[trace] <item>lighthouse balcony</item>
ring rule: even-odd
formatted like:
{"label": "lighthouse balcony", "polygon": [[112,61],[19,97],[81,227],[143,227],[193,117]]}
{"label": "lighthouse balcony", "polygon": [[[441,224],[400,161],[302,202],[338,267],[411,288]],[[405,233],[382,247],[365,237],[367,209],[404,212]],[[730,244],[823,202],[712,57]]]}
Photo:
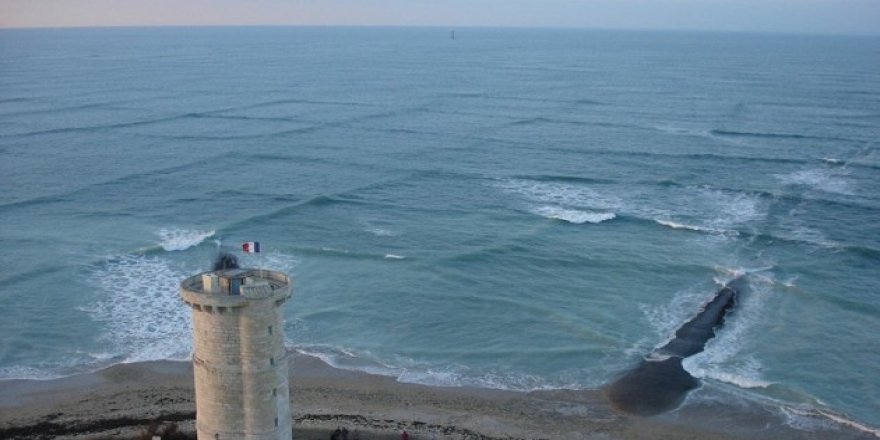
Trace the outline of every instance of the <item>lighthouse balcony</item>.
{"label": "lighthouse balcony", "polygon": [[193,307],[204,308],[233,308],[246,306],[250,300],[273,299],[279,302],[286,300],[290,295],[290,278],[282,272],[258,269],[228,269],[217,271],[205,272],[188,278],[181,283],[181,296],[184,302]]}

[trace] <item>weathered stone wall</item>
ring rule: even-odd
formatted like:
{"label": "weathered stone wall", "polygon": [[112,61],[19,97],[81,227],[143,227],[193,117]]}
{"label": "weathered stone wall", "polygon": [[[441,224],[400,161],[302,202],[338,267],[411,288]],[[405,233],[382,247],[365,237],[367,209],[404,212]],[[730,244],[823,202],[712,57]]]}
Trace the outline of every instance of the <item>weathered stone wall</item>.
{"label": "weathered stone wall", "polygon": [[196,398],[197,430],[200,439],[214,439],[291,440],[291,425],[288,374],[288,361],[284,343],[281,303],[289,296],[289,284],[284,290],[266,297],[248,298],[242,304],[231,307],[217,307],[212,294],[204,293],[204,300],[190,291],[183,296],[193,309],[194,369]]}

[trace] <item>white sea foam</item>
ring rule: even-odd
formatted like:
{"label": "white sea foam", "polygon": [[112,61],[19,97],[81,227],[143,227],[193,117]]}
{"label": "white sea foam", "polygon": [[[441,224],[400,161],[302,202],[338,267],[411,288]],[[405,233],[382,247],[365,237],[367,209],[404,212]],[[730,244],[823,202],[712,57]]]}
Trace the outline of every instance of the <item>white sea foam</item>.
{"label": "white sea foam", "polygon": [[509,192],[516,193],[534,202],[579,208],[584,208],[599,211],[614,211],[622,205],[622,201],[618,197],[606,195],[585,186],[551,182],[540,182],[528,180],[509,180],[501,183],[501,188]]}
{"label": "white sea foam", "polygon": [[669,220],[655,219],[655,222],[661,225],[674,229],[679,229],[690,230],[699,232],[703,232],[715,234],[738,235],[738,231],[711,228],[674,222]]}
{"label": "white sea foam", "polygon": [[181,305],[178,295],[178,284],[187,274],[160,257],[139,256],[125,256],[112,259],[98,267],[90,277],[103,293],[101,299],[86,311],[94,319],[103,323],[105,331],[101,337],[109,343],[109,349],[119,354],[128,362],[164,359],[184,359],[192,352],[190,311]]}
{"label": "white sea foam", "polygon": [[499,370],[476,372],[470,368],[460,365],[452,365],[441,368],[415,365],[417,366],[404,368],[396,377],[398,382],[445,387],[467,387],[530,392],[544,390],[575,389],[582,389],[580,385],[573,383],[550,381],[546,378],[528,374]]}
{"label": "white sea foam", "polygon": [[596,224],[616,218],[616,214],[604,212],[589,212],[563,208],[555,206],[543,206],[535,210],[536,214],[552,219],[560,220],[575,224],[591,223]]}
{"label": "white sea foam", "polygon": [[294,256],[275,251],[265,251],[258,254],[244,254],[239,257],[239,262],[242,267],[248,267],[263,268],[281,271],[286,273],[291,274],[299,263],[299,260]]}
{"label": "white sea foam", "polygon": [[[766,310],[765,305],[772,292],[772,275],[763,274],[762,276],[749,276],[749,295],[740,295],[737,299],[737,309],[736,314],[728,318],[723,329],[716,337],[709,340],[704,351],[687,358],[683,362],[683,367],[694,377],[719,381],[746,388],[765,388],[773,383],[760,377],[763,367],[757,358],[740,353],[746,348],[747,342],[755,340],[752,333],[756,327],[756,323],[762,320]],[[755,272],[760,270],[738,270],[734,272]]]}
{"label": "white sea foam", "polygon": [[773,382],[760,379],[755,377],[755,376],[759,374],[760,367],[752,361],[746,369],[742,370],[749,375],[744,375],[730,372],[718,371],[712,373],[711,378],[718,381],[738,386],[738,387],[746,389],[753,389],[766,388],[772,385]]}
{"label": "white sea foam", "polygon": [[296,351],[306,355],[318,358],[331,367],[344,370],[365,372],[366,373],[384,376],[395,377],[399,376],[404,370],[403,368],[396,368],[386,364],[377,360],[368,352],[357,352],[354,350],[336,346],[331,346],[319,344],[302,344],[295,347]]}
{"label": "white sea foam", "polygon": [[416,371],[404,369],[397,377],[397,381],[403,383],[412,383],[431,386],[448,387],[460,386],[464,381],[460,373],[452,371],[434,371],[430,370],[422,371]]}
{"label": "white sea foam", "polygon": [[5,380],[27,379],[28,380],[50,380],[65,376],[63,373],[56,372],[58,368],[40,368],[20,366],[8,366],[6,367],[0,367],[0,379]]}
{"label": "white sea foam", "polygon": [[836,414],[829,411],[818,409],[817,412],[823,416],[839,424],[851,427],[858,430],[871,434],[880,439],[880,429],[869,426],[855,421],[843,415]]}
{"label": "white sea foam", "polygon": [[678,223],[672,221],[662,220],[657,219],[655,222],[661,225],[669,227],[673,229],[684,229],[696,231],[712,232],[706,228]]}
{"label": "white sea foam", "polygon": [[475,372],[472,368],[458,364],[439,367],[432,366],[406,358],[398,357],[391,363],[381,361],[369,352],[324,345],[297,345],[296,350],[301,353],[318,358],[332,367],[345,370],[365,372],[371,374],[393,377],[399,382],[446,387],[455,387],[466,386],[479,388],[524,391],[559,389],[582,389],[575,381],[567,382],[560,381],[552,382],[542,377],[526,374],[501,371]]}
{"label": "white sea foam", "polygon": [[835,158],[829,157],[824,157],[826,158],[822,158],[822,161],[826,163],[837,165],[843,164],[845,163],[843,160]]}
{"label": "white sea foam", "polygon": [[823,248],[834,249],[840,247],[840,243],[830,239],[822,232],[817,229],[806,226],[797,221],[791,221],[791,229],[785,234],[787,238],[818,246]]}
{"label": "white sea foam", "polygon": [[[646,351],[650,349],[650,344],[655,342],[656,338],[641,338],[641,339],[632,344],[628,347],[623,350],[624,355],[628,358],[634,358],[638,356],[642,356]],[[643,307],[643,313],[646,313],[647,308]]]}
{"label": "white sea foam", "polygon": [[710,218],[709,224],[711,228],[720,229],[731,229],[736,226],[758,221],[766,217],[767,211],[767,204],[761,201],[760,197],[755,194],[732,192],[704,188],[697,192],[698,199],[702,199],[707,210],[706,217]]}
{"label": "white sea foam", "polygon": [[[618,215],[624,215],[653,220],[666,227],[704,232],[725,238],[738,235],[737,227],[766,218],[768,203],[757,194],[721,190],[705,187],[671,188],[599,186],[581,183],[563,183],[526,180],[503,180],[499,185],[503,190],[517,194],[537,204],[531,211],[543,216],[578,223],[605,221]],[[609,194],[606,188],[613,189],[614,195]]]}
{"label": "white sea foam", "polygon": [[181,229],[172,228],[174,229],[163,228],[155,233],[161,238],[159,244],[165,251],[181,251],[197,245],[201,243],[206,239],[211,237],[215,234],[214,230],[208,231]]}
{"label": "white sea foam", "polygon": [[813,431],[821,429],[831,429],[833,426],[830,419],[821,418],[813,409],[800,408],[784,405],[779,408],[785,419],[785,423],[789,426],[798,430],[805,431]]}
{"label": "white sea foam", "polygon": [[823,409],[810,406],[800,406],[782,405],[780,409],[785,418],[786,424],[796,429],[809,431],[836,429],[836,425],[843,425],[876,437],[880,439],[880,429],[852,420],[848,416]]}
{"label": "white sea foam", "polygon": [[713,277],[713,281],[719,286],[723,286],[737,278],[749,274],[757,277],[762,281],[766,283],[774,283],[772,274],[769,276],[760,274],[773,270],[775,266],[771,264],[771,265],[752,267],[737,266],[739,267],[728,267],[717,265],[713,266],[713,268],[718,274],[718,276]]}
{"label": "white sea foam", "polygon": [[846,195],[854,195],[854,186],[851,180],[847,178],[847,172],[845,168],[814,168],[794,172],[789,174],[775,176],[786,185],[800,185],[805,186],[828,193],[832,193]]}
{"label": "white sea foam", "polygon": [[401,260],[407,258],[404,256],[393,254],[386,254],[384,257],[384,258],[389,259]]}
{"label": "white sea foam", "polygon": [[376,236],[384,237],[388,237],[397,236],[398,233],[390,229],[378,227],[366,227],[366,231]]}
{"label": "white sea foam", "polygon": [[781,237],[790,240],[798,241],[824,248],[835,249],[841,247],[840,243],[830,239],[821,231],[806,224],[802,217],[803,213],[801,207],[795,207],[789,211],[788,215],[783,219],[776,234]]}
{"label": "white sea foam", "polygon": [[709,300],[708,299],[705,289],[697,286],[677,291],[672,297],[671,301],[660,306],[650,307],[644,304],[639,306],[660,341],[653,349],[661,348],[672,339],[677,328],[692,317],[701,304]]}
{"label": "white sea foam", "polygon": [[798,278],[797,276],[793,276],[779,282],[781,285],[787,288],[792,288],[797,287],[796,282]]}
{"label": "white sea foam", "polygon": [[688,187],[645,191],[624,207],[624,213],[646,219],[650,219],[663,226],[673,229],[690,230],[725,239],[738,236],[737,230],[765,218],[768,210],[769,204],[761,199],[761,195],[734,191],[721,190],[708,187]]}
{"label": "white sea foam", "polygon": [[650,354],[645,357],[645,360],[651,362],[662,362],[667,360],[671,358],[673,356],[669,355],[666,355],[655,352],[651,352]]}

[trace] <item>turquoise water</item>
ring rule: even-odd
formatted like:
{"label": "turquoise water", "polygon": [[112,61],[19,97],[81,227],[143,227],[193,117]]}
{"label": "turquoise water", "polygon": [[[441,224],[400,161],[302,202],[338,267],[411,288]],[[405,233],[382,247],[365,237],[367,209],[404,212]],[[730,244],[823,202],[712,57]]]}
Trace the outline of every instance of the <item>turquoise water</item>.
{"label": "turquoise water", "polygon": [[219,249],[234,252],[243,241],[261,241],[263,257],[240,256],[244,263],[289,271],[295,278],[295,298],[285,305],[288,344],[340,367],[390,374],[408,382],[518,389],[593,388],[605,384],[667,340],[727,279],[746,273],[751,287],[707,350],[684,363],[706,385],[688,398],[770,402],[788,423],[803,429],[849,419],[876,436],[880,410],[880,298],[880,38],[641,32],[463,29],[451,41],[447,29],[267,28],[0,30],[0,272],[0,378],[53,378],[115,363],[155,359],[186,359],[191,349],[188,309],[176,297],[180,279],[207,268]]}

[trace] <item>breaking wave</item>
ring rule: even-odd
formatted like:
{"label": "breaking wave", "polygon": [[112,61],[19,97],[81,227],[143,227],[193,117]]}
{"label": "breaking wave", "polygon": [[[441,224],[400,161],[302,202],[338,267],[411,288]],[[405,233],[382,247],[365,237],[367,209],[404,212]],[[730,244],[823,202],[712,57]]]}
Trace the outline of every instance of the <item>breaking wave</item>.
{"label": "breaking wave", "polygon": [[721,234],[738,235],[738,231],[719,229],[711,228],[699,226],[684,224],[666,220],[655,219],[655,222],[661,225],[674,229],[679,229],[710,233]]}
{"label": "breaking wave", "polygon": [[594,212],[590,212],[563,208],[552,206],[544,206],[536,209],[535,213],[550,219],[561,220],[569,223],[578,224],[591,223],[596,224],[616,218],[616,214],[612,213]]}
{"label": "breaking wave", "polygon": [[160,241],[159,245],[166,251],[181,251],[198,245],[208,238],[214,236],[215,230],[206,231],[182,229],[172,229],[164,228],[159,230],[156,234],[160,237]]}
{"label": "breaking wave", "polygon": [[370,351],[348,349],[340,347],[316,344],[295,346],[297,352],[317,358],[334,368],[361,372],[395,378],[399,382],[441,387],[468,387],[503,390],[526,391],[569,389],[583,389],[582,385],[563,379],[554,381],[543,377],[498,369],[477,372],[463,365],[433,366],[400,356],[390,362],[380,360]]}
{"label": "breaking wave", "polygon": [[[608,185],[591,185],[585,181],[535,180],[514,179],[502,182],[499,186],[503,190],[517,194],[538,205],[528,209],[536,214],[573,223],[597,223],[619,217],[635,218],[650,221],[675,229],[684,229],[726,235],[738,235],[736,229],[766,218],[769,201],[760,194],[703,187],[612,187]],[[687,222],[672,222],[671,218],[684,218]]]}

